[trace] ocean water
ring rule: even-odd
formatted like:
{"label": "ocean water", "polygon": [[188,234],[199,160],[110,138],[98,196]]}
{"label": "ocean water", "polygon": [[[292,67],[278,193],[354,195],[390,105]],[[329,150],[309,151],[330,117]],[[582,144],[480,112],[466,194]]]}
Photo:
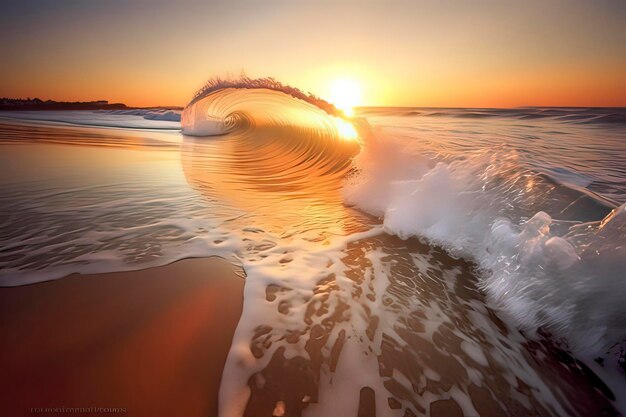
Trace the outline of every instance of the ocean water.
{"label": "ocean water", "polygon": [[503,415],[573,416],[617,415],[626,398],[622,348],[626,333],[626,109],[557,109],[553,108],[489,109],[362,108],[349,120],[298,91],[275,84],[223,85],[213,83],[199,93],[181,115],[174,111],[138,110],[115,112],[7,112],[0,115],[0,285],[13,286],[60,278],[71,273],[129,270],[165,264],[181,258],[217,255],[243,266],[246,274],[243,311],[226,365],[220,393],[220,416],[293,415],[320,416]]}

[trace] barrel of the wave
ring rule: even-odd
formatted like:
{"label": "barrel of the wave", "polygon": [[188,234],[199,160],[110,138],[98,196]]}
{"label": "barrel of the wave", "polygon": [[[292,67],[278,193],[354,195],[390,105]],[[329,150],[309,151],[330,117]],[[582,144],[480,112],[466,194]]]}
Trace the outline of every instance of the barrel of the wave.
{"label": "barrel of the wave", "polygon": [[196,101],[198,102],[193,102],[186,106],[181,116],[181,125],[183,134],[191,136],[211,136],[222,135],[228,132],[223,119],[209,114],[208,102],[202,101]]}
{"label": "barrel of the wave", "polygon": [[322,137],[339,139],[343,142],[356,141],[359,135],[350,120],[330,104],[311,95],[306,95],[299,90],[276,82],[271,79],[253,79],[243,78],[239,80],[224,81],[220,80],[210,80],[204,88],[200,90],[183,111],[181,122],[183,134],[193,136],[210,136],[221,135],[246,128],[276,128],[280,127],[312,131],[316,131]]}

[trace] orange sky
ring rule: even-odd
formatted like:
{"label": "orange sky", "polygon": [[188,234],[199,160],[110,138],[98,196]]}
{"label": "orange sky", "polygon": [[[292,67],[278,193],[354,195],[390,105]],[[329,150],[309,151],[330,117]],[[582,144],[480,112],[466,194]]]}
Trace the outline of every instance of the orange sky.
{"label": "orange sky", "polygon": [[352,78],[363,86],[363,105],[491,107],[536,106],[626,106],[626,2],[621,0],[511,0],[365,1],[204,1],[200,2],[132,1],[85,2],[60,0],[52,2],[27,0],[3,2],[0,6],[0,57],[0,96],[69,100],[105,99],[137,106],[184,105],[209,77],[244,71],[251,76],[272,76],[284,82],[326,98],[333,78]]}

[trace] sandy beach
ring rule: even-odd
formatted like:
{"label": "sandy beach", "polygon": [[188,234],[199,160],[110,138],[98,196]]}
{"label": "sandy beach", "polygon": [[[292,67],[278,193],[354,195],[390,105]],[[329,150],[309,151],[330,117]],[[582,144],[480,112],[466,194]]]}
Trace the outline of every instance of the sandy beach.
{"label": "sandy beach", "polygon": [[[0,416],[21,416],[41,414],[72,415],[95,415],[104,412],[108,415],[151,416],[166,415],[191,417],[217,415],[217,396],[222,370],[241,311],[243,280],[229,263],[219,257],[200,259],[187,259],[165,266],[136,271],[85,275],[75,274],[62,279],[26,286],[0,289],[0,366],[2,370],[0,385],[4,400],[0,404]],[[86,408],[82,414],[68,408]]]}

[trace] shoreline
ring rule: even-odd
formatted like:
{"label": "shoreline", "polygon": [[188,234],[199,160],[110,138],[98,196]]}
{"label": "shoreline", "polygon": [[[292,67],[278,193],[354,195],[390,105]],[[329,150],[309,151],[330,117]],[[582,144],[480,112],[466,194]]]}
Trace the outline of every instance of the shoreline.
{"label": "shoreline", "polygon": [[107,408],[116,410],[107,414],[141,416],[167,415],[204,416],[217,414],[217,400],[223,367],[241,314],[244,282],[232,265],[222,258],[211,257],[181,260],[164,266],[134,271],[84,275],[74,274],[61,279],[23,286],[0,288],[0,330],[3,335],[0,345],[0,365],[3,369],[0,387],[6,399],[0,406],[0,415],[23,416],[44,413],[46,408],[57,409],[56,415],[77,414],[67,409],[82,408],[86,409]]}

